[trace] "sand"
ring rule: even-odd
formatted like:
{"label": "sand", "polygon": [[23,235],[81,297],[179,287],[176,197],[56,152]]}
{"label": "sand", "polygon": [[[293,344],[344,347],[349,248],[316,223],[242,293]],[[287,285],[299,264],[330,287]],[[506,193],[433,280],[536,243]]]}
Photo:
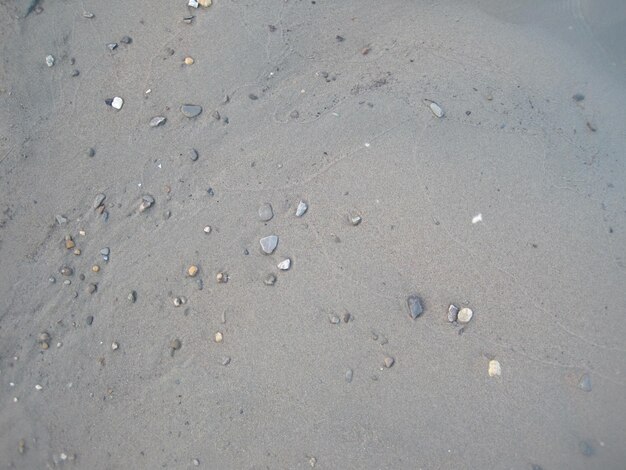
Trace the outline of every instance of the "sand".
{"label": "sand", "polygon": [[[624,9],[618,0],[521,1],[215,1],[209,9],[188,10],[184,2],[44,1],[26,18],[27,1],[3,0],[0,11],[0,468],[110,468],[325,469],[622,469],[626,460],[626,322],[626,217]],[[474,310],[466,326],[446,321],[449,303]],[[419,294],[425,311],[414,320],[408,315],[407,296]],[[273,255],[262,254],[258,240],[273,234],[280,238]],[[202,105],[202,114],[190,120],[180,112],[182,104]],[[265,203],[272,204],[273,218],[262,222],[257,211]],[[108,219],[91,205],[101,192]],[[118,95],[125,102],[119,111],[104,103]],[[156,201],[146,211],[137,211],[145,194]],[[294,216],[301,199],[310,206],[303,217]],[[490,360],[499,362],[501,375],[489,376]],[[435,101],[446,114],[438,119],[428,106]],[[37,341],[43,331],[50,335],[47,351]],[[148,126],[156,115],[168,118],[162,126]],[[64,247],[69,234],[81,255]],[[284,258],[292,259],[289,271],[276,268]],[[186,274],[191,264],[199,268],[194,278]],[[71,277],[59,273],[63,265],[73,269]],[[275,285],[263,282],[273,272]],[[109,247],[108,262],[99,252]]]}

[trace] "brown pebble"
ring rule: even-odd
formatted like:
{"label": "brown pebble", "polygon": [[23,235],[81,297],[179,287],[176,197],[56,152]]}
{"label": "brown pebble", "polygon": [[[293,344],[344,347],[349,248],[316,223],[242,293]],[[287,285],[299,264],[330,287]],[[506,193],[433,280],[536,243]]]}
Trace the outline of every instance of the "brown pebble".
{"label": "brown pebble", "polygon": [[47,350],[49,347],[49,343],[45,341],[41,341],[43,342],[40,342],[40,348],[43,350]]}
{"label": "brown pebble", "polygon": [[65,238],[65,246],[67,250],[71,249],[75,247],[75,244],[70,235],[67,235]]}

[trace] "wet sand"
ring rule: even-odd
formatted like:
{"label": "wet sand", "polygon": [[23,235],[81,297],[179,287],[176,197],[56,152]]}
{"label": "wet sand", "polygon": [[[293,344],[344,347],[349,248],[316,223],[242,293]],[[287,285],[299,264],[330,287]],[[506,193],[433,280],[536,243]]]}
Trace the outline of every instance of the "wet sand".
{"label": "wet sand", "polygon": [[[622,469],[626,460],[626,323],[626,159],[623,11],[618,2],[558,1],[497,2],[489,0],[438,2],[215,1],[209,9],[188,9],[183,2],[45,2],[25,18],[26,2],[1,1],[0,8],[0,468],[189,468],[500,469]],[[466,326],[447,322],[448,304],[472,308],[474,316]],[[407,296],[419,294],[425,312],[414,320],[408,315]],[[263,254],[258,240],[273,233],[280,238],[274,254]],[[202,105],[202,114],[190,119],[180,112],[182,104]],[[273,218],[262,222],[257,210],[264,202],[272,204]],[[501,377],[487,374],[491,359],[501,363]],[[125,101],[120,111],[104,103],[117,95]],[[446,114],[438,119],[427,106],[434,100]],[[137,209],[147,194],[155,203],[142,213]],[[309,205],[302,218],[294,215],[301,199]],[[156,128],[148,124],[155,115],[168,120]],[[276,268],[285,257],[293,262],[286,272]],[[106,195],[101,208],[92,208],[97,194]],[[185,274],[190,264],[199,266],[195,278]],[[273,272],[276,284],[263,283]]]}

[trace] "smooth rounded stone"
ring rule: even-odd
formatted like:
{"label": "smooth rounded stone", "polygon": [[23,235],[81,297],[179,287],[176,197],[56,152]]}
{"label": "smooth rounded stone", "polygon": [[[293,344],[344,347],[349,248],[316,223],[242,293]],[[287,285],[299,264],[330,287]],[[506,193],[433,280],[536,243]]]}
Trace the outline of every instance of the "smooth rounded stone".
{"label": "smooth rounded stone", "polygon": [[132,43],[132,38],[129,36],[123,36],[120,41],[122,43],[128,45]]}
{"label": "smooth rounded stone", "polygon": [[132,303],[135,303],[137,299],[137,294],[134,290],[130,292],[127,297],[128,301]]}
{"label": "smooth rounded stone", "polygon": [[260,239],[260,244],[261,248],[264,253],[269,254],[273,253],[277,246],[278,242],[278,236],[274,235],[271,235]]}
{"label": "smooth rounded stone", "polygon": [[292,259],[288,258],[278,263],[277,268],[285,271],[290,269],[291,264],[291,260]]}
{"label": "smooth rounded stone", "polygon": [[265,285],[272,286],[275,284],[277,279],[275,275],[273,274],[268,274],[264,279],[263,281]]}
{"label": "smooth rounded stone", "polygon": [[500,377],[501,375],[501,366],[498,360],[491,360],[489,361],[488,370],[488,375],[491,377]]}
{"label": "smooth rounded stone", "polygon": [[349,312],[345,312],[347,313],[344,313],[343,318],[344,323],[349,323],[352,318],[352,316]]}
{"label": "smooth rounded stone", "polygon": [[464,307],[459,310],[458,315],[458,322],[461,323],[467,323],[471,320],[473,316],[473,312],[470,308]]}
{"label": "smooth rounded stone", "polygon": [[120,110],[123,106],[124,102],[122,98],[120,97],[114,97],[112,101],[111,106],[115,109]]}
{"label": "smooth rounded stone", "polygon": [[59,271],[61,275],[65,276],[67,277],[72,275],[73,274],[73,270],[72,268],[67,266],[62,266]]}
{"label": "smooth rounded stone", "polygon": [[101,206],[106,198],[106,195],[102,193],[100,193],[96,195],[92,204],[92,208],[95,209],[96,209]]}
{"label": "smooth rounded stone", "polygon": [[149,126],[152,127],[157,127],[165,124],[167,120],[167,118],[163,116],[156,116],[150,119]]}
{"label": "smooth rounded stone", "polygon": [[188,118],[193,118],[198,116],[202,111],[202,107],[198,105],[189,104],[185,104],[181,106],[181,111],[184,116]]}
{"label": "smooth rounded stone", "polygon": [[89,157],[94,157],[96,153],[95,149],[93,147],[89,147],[86,151],[86,155]]}
{"label": "smooth rounded stone", "polygon": [[306,202],[301,200],[298,205],[295,213],[296,217],[301,217],[305,214],[308,209],[308,204],[307,206]]}
{"label": "smooth rounded stone", "polygon": [[436,103],[434,102],[430,102],[429,107],[434,115],[439,118],[441,118],[444,116],[444,112],[442,108]]}
{"label": "smooth rounded stone", "polygon": [[[192,462],[194,466],[198,466],[200,465],[200,461],[198,459],[194,458],[192,461]],[[198,3],[196,2],[195,2],[196,4]]]}
{"label": "smooth rounded stone", "polygon": [[340,319],[337,315],[333,314],[329,314],[329,320],[331,324],[338,324],[340,323]]}
{"label": "smooth rounded stone", "polygon": [[86,319],[86,324],[89,326],[91,326],[94,320],[94,319],[93,315],[88,315]]}
{"label": "smooth rounded stone", "polygon": [[384,364],[385,368],[390,368],[394,365],[395,361],[396,360],[392,357],[388,356],[384,358]]}
{"label": "smooth rounded stone", "polygon": [[175,307],[179,307],[179,306],[183,305],[183,302],[181,298],[179,297],[177,297],[173,299],[173,303]]}
{"label": "smooth rounded stone", "polygon": [[224,356],[222,359],[221,363],[223,366],[227,366],[231,362],[231,358],[227,356]]}
{"label": "smooth rounded stone", "polygon": [[214,338],[215,342],[217,343],[221,343],[223,340],[223,334],[219,331],[215,333]]}
{"label": "smooth rounded stone", "polygon": [[585,98],[585,96],[584,95],[580,93],[577,93],[573,95],[572,98],[575,102],[580,102],[584,100]]}
{"label": "smooth rounded stone", "polygon": [[182,343],[180,339],[177,338],[170,341],[169,346],[172,351],[175,351],[181,349],[182,345]]}
{"label": "smooth rounded stone", "polygon": [[100,254],[103,256],[109,256],[110,254],[110,249],[109,247],[105,247],[100,250]]}
{"label": "smooth rounded stone", "polygon": [[216,275],[216,279],[218,283],[227,283],[229,278],[227,273],[222,272],[218,272]]}
{"label": "smooth rounded stone", "polygon": [[194,59],[193,58],[188,56],[189,57],[185,57],[184,60],[185,65],[193,65],[194,61]]}
{"label": "smooth rounded stone", "polygon": [[194,265],[192,265],[188,267],[187,271],[187,275],[190,277],[194,277],[197,275],[198,271],[198,267]]}
{"label": "smooth rounded stone", "polygon": [[192,148],[187,152],[189,157],[192,161],[197,161],[199,157],[197,150]]}
{"label": "smooth rounded stone", "polygon": [[449,304],[447,318],[450,323],[453,323],[457,321],[459,310],[460,309],[453,304]]}
{"label": "smooth rounded stone", "polygon": [[415,320],[417,318],[423,313],[423,308],[421,304],[421,301],[418,295],[412,293],[407,299],[407,303],[409,311],[411,318]]}
{"label": "smooth rounded stone", "polygon": [[588,441],[582,440],[579,443],[579,449],[583,456],[590,457],[595,454],[595,450],[593,446]]}
{"label": "smooth rounded stone", "polygon": [[273,215],[273,210],[271,204],[267,203],[263,203],[259,208],[258,211],[258,215],[261,221],[268,221],[272,219],[274,214]]}
{"label": "smooth rounded stone", "polygon": [[353,379],[353,370],[349,368],[346,372],[345,375],[345,379],[347,383],[351,383]]}
{"label": "smooth rounded stone", "polygon": [[50,341],[51,338],[48,332],[44,331],[45,332],[41,332],[38,336],[38,342],[46,342]]}
{"label": "smooth rounded stone", "polygon": [[143,212],[153,206],[155,202],[155,199],[150,195],[145,195],[142,197],[142,201],[140,204],[139,208],[139,212]]}
{"label": "smooth rounded stone", "polygon": [[70,285],[71,283],[72,282],[68,279],[67,279],[63,281],[63,284],[66,285]]}
{"label": "smooth rounded stone", "polygon": [[255,94],[254,93],[250,93],[248,96],[250,100],[258,100],[258,96]]}
{"label": "smooth rounded stone", "polygon": [[584,373],[581,377],[578,383],[578,387],[582,390],[586,392],[591,392],[592,388],[592,382],[590,377],[588,373]]}

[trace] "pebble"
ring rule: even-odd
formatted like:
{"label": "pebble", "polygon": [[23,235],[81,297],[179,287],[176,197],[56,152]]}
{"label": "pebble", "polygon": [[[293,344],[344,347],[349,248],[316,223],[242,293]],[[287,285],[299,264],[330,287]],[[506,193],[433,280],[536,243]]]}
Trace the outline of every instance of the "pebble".
{"label": "pebble", "polygon": [[36,384],[35,387],[36,390],[40,391],[44,388],[39,384]]}
{"label": "pebble", "polygon": [[155,116],[150,120],[149,125],[151,127],[157,127],[162,125],[166,123],[167,119],[166,117],[162,116]]}
{"label": "pebble", "polygon": [[175,307],[179,307],[179,306],[183,305],[184,301],[183,303],[182,298],[178,297],[176,297],[173,299],[173,303]]}
{"label": "pebble", "polygon": [[362,217],[358,215],[351,215],[349,219],[351,224],[354,226],[355,226],[359,225],[362,221]]}
{"label": "pebble", "polygon": [[219,331],[215,333],[214,338],[215,342],[217,343],[221,343],[223,340],[223,334]]}
{"label": "pebble", "polygon": [[63,284],[66,285],[70,285],[71,283],[72,282],[68,279],[64,280]]}
{"label": "pebble", "polygon": [[193,118],[199,115],[202,111],[202,107],[198,105],[189,104],[185,104],[181,106],[181,111],[184,116],[188,118]]}
{"label": "pebble", "polygon": [[344,323],[349,323],[352,318],[352,316],[349,312],[345,312],[347,313],[344,313],[343,318]]}
{"label": "pebble", "polygon": [[79,255],[81,254],[81,250],[79,248],[75,248],[77,249],[74,249],[73,254],[78,256]]}
{"label": "pebble", "polygon": [[110,254],[110,248],[106,247],[100,250],[100,254],[104,257],[108,257]]}
{"label": "pebble", "polygon": [[296,217],[301,217],[305,214],[308,209],[308,205],[303,201],[301,200],[298,205],[295,213]]}
{"label": "pebble", "polygon": [[115,351],[115,350],[119,349],[119,343],[118,343],[114,341],[111,345],[111,349]]}
{"label": "pebble", "polygon": [[211,231],[211,227],[207,225],[208,226],[205,226],[203,230],[205,234],[209,234]]}
{"label": "pebble", "polygon": [[81,281],[85,280],[85,275],[81,273],[79,276],[79,278]]}
{"label": "pebble", "polygon": [[182,348],[182,343],[180,339],[176,338],[176,339],[170,341],[169,346],[171,351],[171,355],[173,356],[175,351],[176,351]]}
{"label": "pebble", "polygon": [[143,212],[148,209],[155,203],[155,199],[151,196],[149,195],[145,195],[142,197],[142,201],[140,204],[139,208],[139,212]]}
{"label": "pebble", "polygon": [[120,97],[114,97],[112,101],[111,106],[116,109],[119,110],[122,108],[123,104],[124,103],[122,98]]}
{"label": "pebble", "polygon": [[459,310],[454,304],[450,304],[448,308],[448,312],[447,317],[448,321],[452,323],[457,321]]}
{"label": "pebble", "polygon": [[212,0],[197,0],[200,5],[206,8],[207,8],[212,5]]}
{"label": "pebble", "polygon": [[436,103],[434,102],[430,102],[429,106],[431,110],[436,117],[441,118],[444,116],[444,112],[442,108]]}
{"label": "pebble", "polygon": [[189,158],[193,161],[197,161],[199,157],[197,150],[192,148],[188,152]]}
{"label": "pebble", "polygon": [[94,157],[96,152],[95,149],[91,147],[87,149],[86,153],[88,157]]}
{"label": "pebble", "polygon": [[91,326],[93,322],[94,318],[93,315],[88,315],[86,319],[86,324],[89,326]]}
{"label": "pebble", "polygon": [[384,358],[384,364],[385,368],[390,368],[394,365],[395,361],[396,360],[392,357],[388,356]]}
{"label": "pebble", "polygon": [[91,272],[97,273],[101,270],[100,269],[99,265],[93,265],[91,269],[93,271]]}
{"label": "pebble", "polygon": [[137,294],[134,290],[130,292],[127,297],[128,301],[132,303],[135,303],[137,298]]}
{"label": "pebble", "polygon": [[70,276],[73,274],[73,270],[72,268],[67,266],[63,266],[59,271],[61,275],[66,276]]}
{"label": "pebble", "polygon": [[501,367],[500,363],[496,360],[490,360],[489,363],[488,369],[488,373],[490,377],[500,377],[501,375]]}
{"label": "pebble", "polygon": [[216,110],[210,115],[216,120],[219,121],[221,117],[219,112],[220,111]]}
{"label": "pebble", "polygon": [[116,43],[109,43],[108,42],[107,47],[110,51],[114,51],[116,48],[117,50],[118,44]]}
{"label": "pebble", "polygon": [[102,193],[100,193],[96,195],[92,204],[92,207],[94,210],[101,206],[106,198],[106,195]]}
{"label": "pebble", "polygon": [[229,278],[227,273],[222,272],[218,272],[216,275],[216,279],[218,283],[227,283]]}
{"label": "pebble", "polygon": [[[194,466],[198,466],[200,465],[200,461],[199,460],[194,458],[192,461],[192,462]],[[191,4],[191,1],[194,1],[196,3],[196,9],[198,4],[195,0],[191,0],[190,1]]]}
{"label": "pebble", "polygon": [[75,77],[79,76],[80,72],[78,69],[73,69],[71,73],[72,78],[73,77]]}
{"label": "pebble", "polygon": [[277,246],[278,242],[278,236],[274,235],[271,235],[260,239],[260,243],[262,251],[267,254],[269,254],[273,253]]}
{"label": "pebble", "polygon": [[58,224],[61,225],[66,224],[68,221],[69,220],[65,217],[61,215],[56,215],[55,218]]}
{"label": "pebble", "polygon": [[52,67],[53,66],[55,62],[55,58],[51,55],[47,55],[45,59],[46,64],[48,67]]}
{"label": "pebble", "polygon": [[87,287],[87,292],[90,294],[92,294],[96,292],[97,290],[97,284],[94,283],[90,283]]}
{"label": "pebble", "polygon": [[199,4],[198,5],[198,1],[194,0],[189,0],[188,2],[188,6],[194,8],[198,8]]}
{"label": "pebble", "polygon": [[95,15],[93,13],[89,12],[83,12],[83,15],[82,15],[84,18],[91,19],[95,17]]}
{"label": "pebble", "polygon": [[275,275],[273,274],[268,274],[264,279],[263,281],[265,285],[271,286],[274,285],[277,279]]}
{"label": "pebble", "polygon": [[340,319],[337,315],[333,314],[329,314],[329,320],[331,324],[338,324],[340,323]]}
{"label": "pebble", "polygon": [[50,276],[48,279],[48,280],[50,284],[54,284],[56,282],[56,278],[54,276]]}
{"label": "pebble", "polygon": [[464,307],[459,310],[458,315],[458,319],[459,323],[467,323],[471,320],[473,316],[473,312],[470,308]]}
{"label": "pebble", "polygon": [[581,377],[578,383],[578,387],[582,390],[586,392],[591,392],[592,388],[592,384],[591,379],[588,373],[584,373]]}
{"label": "pebble", "polygon": [[349,368],[346,372],[345,375],[345,379],[347,383],[351,383],[353,378],[353,370]]}
{"label": "pebble", "polygon": [[66,235],[65,238],[65,245],[66,249],[71,249],[75,247],[75,244],[70,235]]}
{"label": "pebble", "polygon": [[185,57],[184,62],[187,65],[192,65],[194,63],[194,59],[193,58],[188,56],[189,57]]}
{"label": "pebble", "polygon": [[194,265],[191,265],[187,270],[187,275],[190,277],[194,277],[197,275],[198,271],[198,267]]}
{"label": "pebble", "polygon": [[223,366],[227,366],[231,362],[231,358],[227,356],[225,356],[222,358],[222,362],[221,362]]}
{"label": "pebble", "polygon": [[248,96],[250,100],[257,100],[258,98],[258,96],[253,93],[250,93]]}
{"label": "pebble", "polygon": [[120,41],[122,43],[127,45],[132,43],[132,38],[129,36],[123,36]]}
{"label": "pebble", "polygon": [[412,294],[407,299],[407,303],[409,311],[411,318],[415,320],[417,318],[423,313],[423,308],[419,296]]}
{"label": "pebble", "polygon": [[264,203],[259,207],[258,212],[259,217],[261,221],[268,221],[272,219],[274,214],[273,215],[273,210],[271,204],[267,203]]}
{"label": "pebble", "polygon": [[587,457],[590,457],[594,455],[595,451],[595,450],[592,445],[588,442],[583,440],[579,442],[579,449],[582,454]]}
{"label": "pebble", "polygon": [[26,449],[26,444],[24,439],[20,439],[18,442],[18,452],[23,455]]}
{"label": "pebble", "polygon": [[579,102],[583,101],[585,98],[585,96],[584,95],[580,93],[577,93],[573,95],[572,98],[574,101]]}
{"label": "pebble", "polygon": [[291,263],[291,262],[290,258],[288,258],[282,261],[277,265],[278,269],[283,270],[289,270]]}

